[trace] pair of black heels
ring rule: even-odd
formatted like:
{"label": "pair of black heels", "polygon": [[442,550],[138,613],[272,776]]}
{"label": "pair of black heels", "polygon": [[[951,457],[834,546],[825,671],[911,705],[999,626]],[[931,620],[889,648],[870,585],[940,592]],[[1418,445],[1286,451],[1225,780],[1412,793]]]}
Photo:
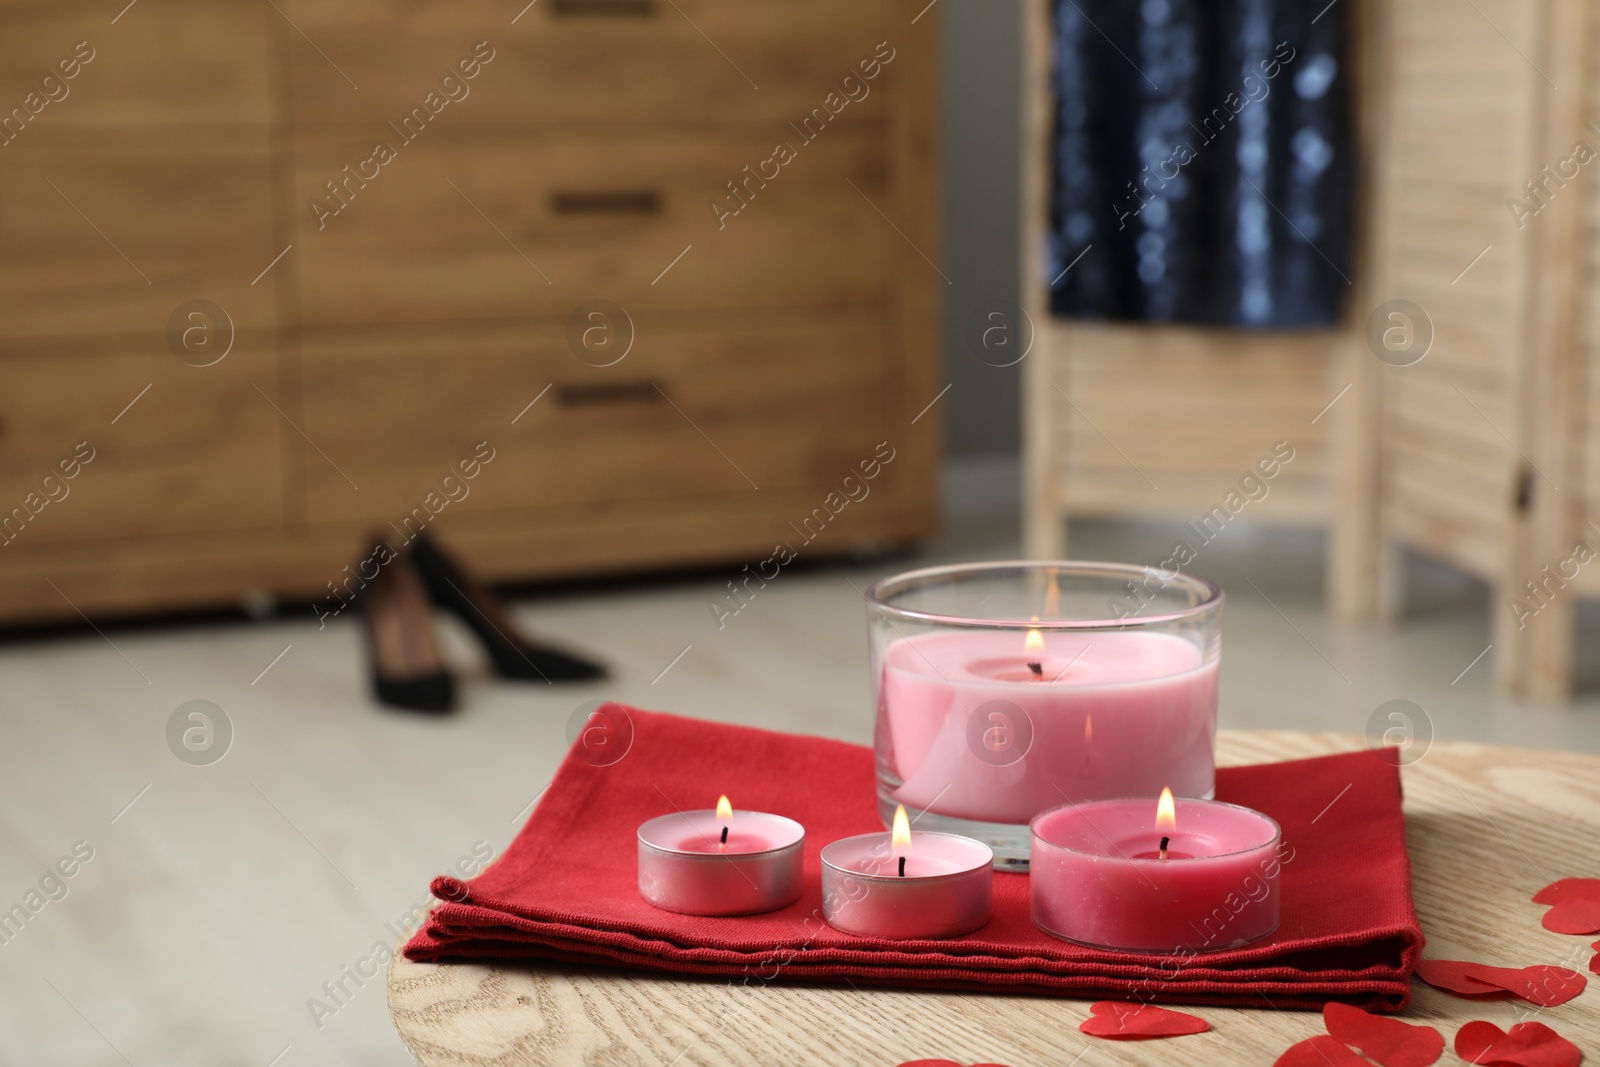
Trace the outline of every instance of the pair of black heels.
{"label": "pair of black heels", "polygon": [[548,683],[598,680],[607,676],[604,667],[539,643],[523,635],[499,601],[431,540],[419,534],[398,554],[380,541],[369,559],[385,560],[358,597],[366,622],[373,691],[379,703],[414,711],[447,712],[456,704],[456,679],[445,663],[433,625],[432,610],[436,605],[458,616],[484,645],[496,674],[509,679]]}

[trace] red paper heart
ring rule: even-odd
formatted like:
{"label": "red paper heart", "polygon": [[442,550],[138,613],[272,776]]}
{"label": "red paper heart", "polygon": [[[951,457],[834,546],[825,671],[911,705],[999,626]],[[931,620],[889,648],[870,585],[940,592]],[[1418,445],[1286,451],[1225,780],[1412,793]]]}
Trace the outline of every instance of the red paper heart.
{"label": "red paper heart", "polygon": [[1570,897],[1557,903],[1546,912],[1540,922],[1545,928],[1554,932],[1566,934],[1591,934],[1600,932],[1600,899],[1590,899],[1582,897]]}
{"label": "red paper heart", "polygon": [[1586,978],[1575,970],[1548,965],[1537,965],[1521,968],[1504,968],[1468,961],[1438,960],[1419,960],[1416,973],[1425,983],[1465,996],[1497,996],[1509,994],[1545,1007],[1563,1004],[1577,996],[1586,986]]}
{"label": "red paper heart", "polygon": [[1209,1030],[1209,1024],[1199,1017],[1146,1004],[1133,1004],[1124,1002],[1102,1001],[1091,1005],[1091,1016],[1080,1025],[1080,1032],[1094,1036],[1111,1039],[1146,1039],[1199,1033]]}
{"label": "red paper heart", "polygon": [[1438,1059],[1444,1049],[1444,1040],[1440,1032],[1430,1026],[1409,1024],[1398,1019],[1377,1016],[1355,1007],[1330,1001],[1323,1008],[1324,1022],[1329,1034],[1385,1067],[1428,1067]]}
{"label": "red paper heart", "polygon": [[1480,965],[1467,961],[1422,959],[1417,962],[1416,975],[1429,985],[1464,996],[1507,996],[1509,991],[1491,982],[1471,978],[1469,972]]}
{"label": "red paper heart", "polygon": [[1318,1035],[1290,1046],[1274,1063],[1273,1067],[1370,1067],[1369,1063],[1340,1041],[1328,1035]]}
{"label": "red paper heart", "polygon": [[1533,896],[1533,902],[1544,904],[1556,904],[1572,899],[1600,900],[1600,879],[1584,878],[1563,878],[1544,887]]}
{"label": "red paper heart", "polygon": [[1469,967],[1466,973],[1470,979],[1493,985],[1532,1003],[1545,1007],[1553,1007],[1570,1001],[1583,991],[1587,983],[1586,978],[1575,970],[1551,965],[1535,965],[1522,968],[1503,968],[1477,964]]}
{"label": "red paper heart", "polygon": [[1462,1026],[1455,1038],[1455,1053],[1469,1063],[1510,1067],[1577,1067],[1581,1060],[1581,1050],[1540,1022],[1526,1022],[1515,1024],[1507,1031],[1502,1031],[1493,1024],[1485,1021],[1472,1021]]}

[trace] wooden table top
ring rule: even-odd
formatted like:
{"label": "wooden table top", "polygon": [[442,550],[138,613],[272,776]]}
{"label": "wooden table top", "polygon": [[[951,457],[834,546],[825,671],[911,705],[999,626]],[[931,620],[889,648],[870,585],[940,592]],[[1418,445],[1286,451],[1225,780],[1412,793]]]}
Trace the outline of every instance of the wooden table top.
{"label": "wooden table top", "polygon": [[[561,968],[415,963],[394,955],[388,971],[388,1001],[398,1032],[423,1067],[595,1064],[676,1067],[761,1064],[890,1067],[919,1057],[1031,1067],[1106,1064],[1269,1064],[1292,1043],[1325,1031],[1317,1013],[1205,1007],[1189,1009],[1211,1022],[1209,1033],[1154,1041],[1112,1042],[1080,1034],[1089,1000],[814,987],[734,987],[722,980],[697,980]],[[1440,1064],[1459,1064],[1452,1050],[1455,1031],[1468,1019],[1487,1019],[1503,1029],[1530,1018],[1546,1023],[1600,1063],[1600,977],[1588,972],[1592,937],[1563,936],[1544,930],[1531,894],[1560,876],[1600,876],[1600,757],[1437,740],[1421,759],[1404,768],[1405,808],[1415,899],[1432,958],[1470,959],[1501,965],[1558,964],[1578,969],[1595,983],[1570,1003],[1546,1010],[1518,1001],[1470,1002],[1416,983],[1412,1004],[1401,1018],[1436,1026],[1447,1040]],[[1219,739],[1219,764],[1257,763],[1344,751],[1366,744],[1361,737],[1305,733],[1223,732]]]}

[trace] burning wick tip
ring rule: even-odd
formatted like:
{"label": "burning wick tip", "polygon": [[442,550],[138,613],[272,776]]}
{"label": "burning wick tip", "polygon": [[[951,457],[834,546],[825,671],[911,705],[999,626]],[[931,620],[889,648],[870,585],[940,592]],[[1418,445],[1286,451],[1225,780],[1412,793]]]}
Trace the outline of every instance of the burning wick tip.
{"label": "burning wick tip", "polygon": [[1037,677],[1042,677],[1042,664],[1039,662],[1035,662],[1029,661],[1027,665],[1032,674]]}
{"label": "burning wick tip", "polygon": [[1159,858],[1164,860],[1168,858],[1167,855],[1170,837],[1166,836],[1162,836],[1159,845]]}
{"label": "burning wick tip", "polygon": [[725,845],[727,841],[729,830],[729,826],[724,826],[721,830],[720,843]]}
{"label": "burning wick tip", "polygon": [[902,855],[898,859],[898,874],[901,878],[905,877],[905,873],[906,857]]}

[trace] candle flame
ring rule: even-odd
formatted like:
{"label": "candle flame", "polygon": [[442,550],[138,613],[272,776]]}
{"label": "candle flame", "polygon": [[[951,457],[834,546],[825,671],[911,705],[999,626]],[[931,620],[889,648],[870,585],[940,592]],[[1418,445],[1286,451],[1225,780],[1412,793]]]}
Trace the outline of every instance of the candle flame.
{"label": "candle flame", "polygon": [[1032,654],[1042,653],[1044,646],[1042,635],[1038,629],[1029,629],[1025,637],[1024,645],[1025,653]]}
{"label": "candle flame", "polygon": [[911,849],[911,834],[909,822],[905,809],[903,805],[897,805],[891,832],[891,840],[893,852],[899,856],[908,855]]}
{"label": "candle flame", "polygon": [[1164,787],[1159,798],[1155,823],[1158,829],[1167,830],[1176,830],[1176,818],[1174,798],[1169,788]]}
{"label": "candle flame", "polygon": [[1086,715],[1084,738],[1086,744],[1091,744],[1093,740],[1093,736],[1092,715]]}
{"label": "candle flame", "polygon": [[1052,568],[1049,572],[1049,581],[1046,593],[1045,606],[1045,615],[1053,618],[1060,616],[1060,590],[1056,571]]}
{"label": "candle flame", "polygon": [[725,824],[731,820],[732,812],[731,804],[727,795],[720,796],[716,808],[716,817],[720,824]]}

